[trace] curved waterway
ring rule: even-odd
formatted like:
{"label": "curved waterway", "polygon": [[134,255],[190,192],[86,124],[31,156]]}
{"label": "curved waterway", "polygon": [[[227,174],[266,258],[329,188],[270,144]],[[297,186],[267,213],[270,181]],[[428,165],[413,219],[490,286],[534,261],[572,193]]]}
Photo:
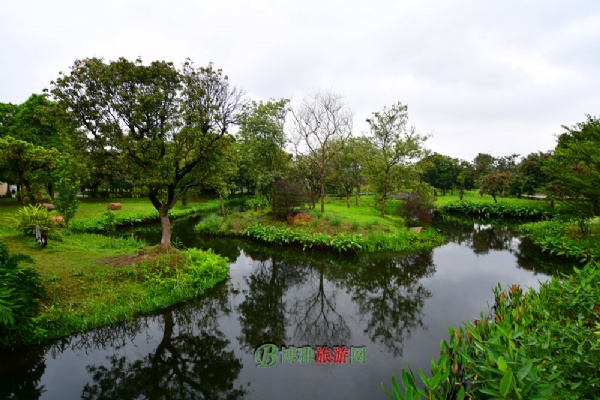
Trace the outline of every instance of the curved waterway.
{"label": "curved waterway", "polygon": [[[510,229],[469,222],[438,219],[434,225],[448,238],[448,243],[431,251],[407,255],[381,254],[342,256],[330,253],[312,253],[280,246],[268,246],[252,241],[195,237],[192,231],[194,220],[177,222],[173,228],[176,241],[190,247],[211,248],[230,259],[230,278],[199,299],[134,321],[74,336],[40,347],[33,347],[0,356],[0,398],[25,399],[387,399],[380,384],[389,388],[392,374],[399,375],[407,365],[429,372],[430,358],[438,356],[440,340],[448,338],[447,326],[457,326],[488,311],[497,283],[536,288],[562,267],[514,235]],[[258,367],[254,349],[264,343],[273,343],[277,349],[275,366]],[[160,241],[160,226],[137,229],[137,234],[147,238],[149,242]],[[322,362],[330,356],[331,362],[311,363],[309,347]],[[288,350],[282,364],[282,346]],[[257,362],[267,364],[271,360],[259,358]]]}

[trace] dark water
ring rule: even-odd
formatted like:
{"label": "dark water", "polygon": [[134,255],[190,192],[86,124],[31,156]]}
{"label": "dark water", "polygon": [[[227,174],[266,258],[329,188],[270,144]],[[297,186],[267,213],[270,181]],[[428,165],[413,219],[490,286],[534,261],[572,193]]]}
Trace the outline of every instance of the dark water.
{"label": "dark water", "polygon": [[[0,356],[0,398],[31,399],[135,399],[139,398],[210,399],[387,399],[380,384],[389,385],[392,374],[398,375],[409,362],[414,371],[419,367],[429,372],[430,357],[438,357],[440,341],[449,337],[445,326],[458,325],[487,311],[492,298],[492,286],[514,284],[536,288],[553,273],[563,268],[512,234],[510,229],[455,220],[439,220],[435,224],[448,238],[448,243],[432,251],[408,255],[388,254],[345,256],[317,253],[241,240],[198,238],[192,232],[193,221],[176,223],[174,232],[179,241],[189,247],[211,248],[231,259],[230,279],[200,299],[135,321],[71,337],[49,345]],[[327,363],[320,364],[280,363],[268,368],[258,368],[254,356],[255,347],[267,342],[294,347],[364,348],[365,362]],[[156,226],[136,230],[153,243],[161,236]]]}

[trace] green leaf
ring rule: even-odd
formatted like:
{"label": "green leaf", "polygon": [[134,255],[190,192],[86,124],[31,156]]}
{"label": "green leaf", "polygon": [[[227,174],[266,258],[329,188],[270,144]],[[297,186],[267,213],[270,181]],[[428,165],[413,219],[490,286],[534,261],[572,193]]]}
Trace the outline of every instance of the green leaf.
{"label": "green leaf", "polygon": [[511,369],[508,369],[506,373],[502,379],[500,383],[500,393],[502,396],[506,396],[510,388],[511,382],[512,384],[513,373]]}
{"label": "green leaf", "polygon": [[501,356],[500,356],[497,361],[498,367],[501,370],[499,371],[505,372],[507,369],[507,364],[503,357]]}
{"label": "green leaf", "polygon": [[529,373],[533,365],[533,362],[529,362],[524,366],[517,372],[517,379],[520,381],[522,381]]}

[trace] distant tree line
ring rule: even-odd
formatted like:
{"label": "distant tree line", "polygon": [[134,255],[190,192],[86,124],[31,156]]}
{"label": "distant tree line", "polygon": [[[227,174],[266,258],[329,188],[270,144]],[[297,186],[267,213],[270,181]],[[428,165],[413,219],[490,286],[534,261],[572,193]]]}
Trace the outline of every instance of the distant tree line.
{"label": "distant tree line", "polygon": [[443,195],[457,191],[461,198],[466,190],[477,189],[497,201],[498,197],[544,194],[554,201],[562,201],[583,218],[600,215],[600,123],[597,117],[587,116],[586,120],[572,127],[565,126],[554,151],[532,153],[523,157],[516,154],[498,157],[482,153],[468,161],[428,151],[425,146],[428,137],[409,124],[407,106],[399,102],[374,113],[367,120],[369,131],[366,135],[354,135],[352,112],[341,94],[317,91],[292,108],[288,99],[249,101],[244,91],[232,85],[224,73],[212,65],[197,67],[188,59],[178,68],[169,62],[155,61],[148,65],[122,58],[108,62],[102,59],[91,58],[76,61],[67,73],[61,73],[44,95],[34,94],[22,104],[0,103],[0,180],[17,185],[17,200],[35,202],[47,193],[50,197],[70,195],[80,187],[91,195],[105,197],[119,195],[147,197],[159,213],[163,227],[161,246],[166,249],[170,240],[169,210],[178,202],[197,194],[211,192],[223,198],[234,192],[253,193],[258,199],[276,207],[279,198],[288,204],[300,201],[325,211],[325,194],[334,194],[345,198],[348,207],[358,202],[361,191],[374,192],[383,217],[390,197],[401,192],[426,192],[428,186]]}

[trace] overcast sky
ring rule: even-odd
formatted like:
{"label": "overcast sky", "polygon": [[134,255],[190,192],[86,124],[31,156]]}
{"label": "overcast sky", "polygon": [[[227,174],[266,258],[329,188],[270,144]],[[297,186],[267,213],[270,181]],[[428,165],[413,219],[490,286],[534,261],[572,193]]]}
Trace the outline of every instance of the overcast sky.
{"label": "overcast sky", "polygon": [[0,102],[22,103],[33,93],[41,93],[62,70],[66,72],[76,59],[96,56],[110,61],[122,56],[131,59],[141,56],[144,61],[167,60],[179,65],[188,57],[198,66],[212,62],[255,99],[291,98],[294,105],[316,90],[329,90],[343,95],[354,114],[355,133],[359,134],[367,129],[365,120],[374,112],[399,101],[408,105],[409,119],[419,132],[432,134],[427,147],[439,153],[470,160],[481,151],[497,156],[551,150],[555,145],[555,134],[562,132],[561,125],[571,125],[584,120],[586,114],[600,115],[600,0],[410,1],[406,0],[366,1],[263,1],[251,0],[187,1],[54,1],[0,0]]}

